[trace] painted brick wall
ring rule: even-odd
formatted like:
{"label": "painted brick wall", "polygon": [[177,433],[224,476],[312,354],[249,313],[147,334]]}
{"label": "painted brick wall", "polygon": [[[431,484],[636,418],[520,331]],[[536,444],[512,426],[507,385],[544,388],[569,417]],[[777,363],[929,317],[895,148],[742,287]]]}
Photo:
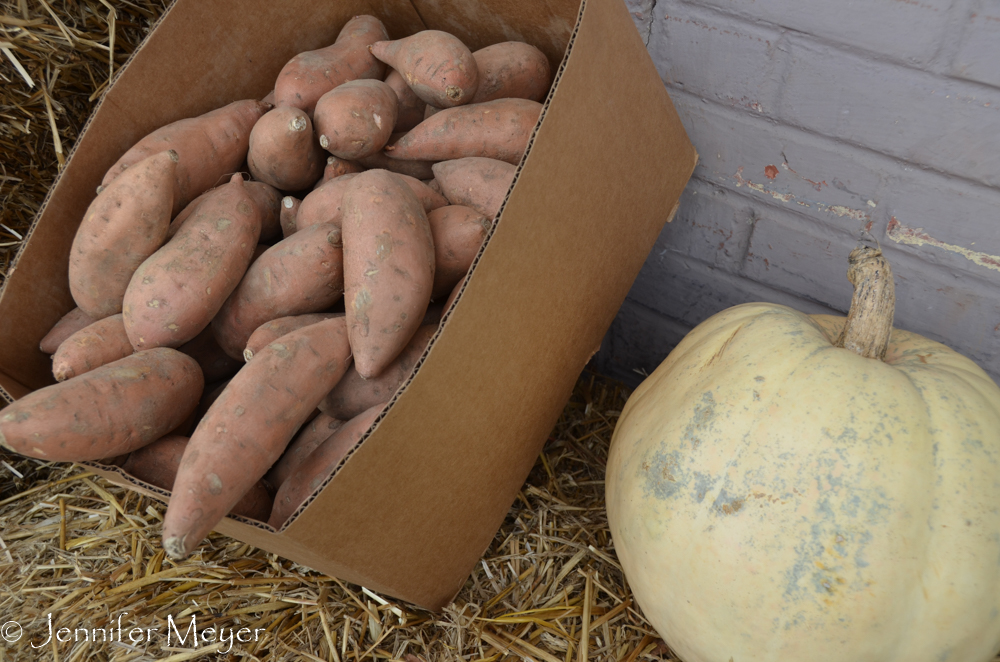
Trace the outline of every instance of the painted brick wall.
{"label": "painted brick wall", "polygon": [[1000,1],[990,0],[625,0],[701,159],[673,222],[666,226],[596,357],[598,369],[633,384],[653,370],[688,330],[716,312],[744,301],[772,301],[813,313],[845,314],[853,291],[846,277],[846,259],[863,227],[871,230],[894,267],[897,291],[896,325],[945,343],[972,358],[1000,382]]}

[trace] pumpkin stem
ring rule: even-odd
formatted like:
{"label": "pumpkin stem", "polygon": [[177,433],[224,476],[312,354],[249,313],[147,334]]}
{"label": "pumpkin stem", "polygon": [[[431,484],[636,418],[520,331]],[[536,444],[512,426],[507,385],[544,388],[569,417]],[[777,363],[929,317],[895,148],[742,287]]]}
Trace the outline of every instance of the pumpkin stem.
{"label": "pumpkin stem", "polygon": [[851,251],[847,275],[854,288],[852,300],[846,323],[834,346],[851,350],[866,358],[884,359],[892,330],[895,303],[894,282],[889,264],[879,248],[861,245]]}

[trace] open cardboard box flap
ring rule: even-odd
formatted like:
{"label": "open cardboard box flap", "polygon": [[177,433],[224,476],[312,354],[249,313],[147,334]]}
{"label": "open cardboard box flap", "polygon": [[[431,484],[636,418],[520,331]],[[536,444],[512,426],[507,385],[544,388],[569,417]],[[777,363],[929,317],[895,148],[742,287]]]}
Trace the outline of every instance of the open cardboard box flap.
{"label": "open cardboard box flap", "polygon": [[[265,96],[284,63],[297,52],[328,45],[351,16],[369,13],[381,18],[394,39],[427,28],[452,31],[474,49],[513,38],[535,44],[550,57],[557,80],[498,222],[464,290],[409,385],[323,490],[281,531],[227,517],[217,530],[323,572],[432,609],[440,609],[453,598],[495,534],[571,392],[573,384],[602,339],[665,222],[672,215],[697,158],[622,0],[488,0],[472,3],[455,0],[311,0],[292,4],[253,0],[230,4],[178,0],[107,92],[50,195],[0,296],[0,387],[12,398],[52,383],[50,363],[37,342],[73,303],[68,291],[67,258],[75,230],[104,173],[129,146],[156,127],[244,98]],[[95,469],[110,480],[163,499],[162,494],[104,467]]]}

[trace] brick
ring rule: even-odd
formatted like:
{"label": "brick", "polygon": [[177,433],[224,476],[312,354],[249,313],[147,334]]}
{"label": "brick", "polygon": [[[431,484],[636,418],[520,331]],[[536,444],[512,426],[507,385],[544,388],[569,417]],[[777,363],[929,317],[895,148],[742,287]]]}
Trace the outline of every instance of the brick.
{"label": "brick", "polygon": [[694,175],[749,196],[755,200],[802,213],[821,223],[826,223],[854,232],[869,221],[876,209],[886,170],[899,169],[898,164],[885,157],[869,153],[756,116],[702,101],[685,93],[673,92],[673,100],[691,140],[701,156]]}
{"label": "brick", "polygon": [[659,365],[692,327],[649,309],[627,298],[610,328],[600,351],[595,357],[594,367],[602,374],[621,380],[631,387],[635,387]]}
{"label": "brick", "polygon": [[953,62],[952,74],[958,77],[994,86],[1000,88],[1000,12],[996,2],[981,2],[975,12],[971,13],[967,21],[959,49]]}
{"label": "brick", "polygon": [[663,11],[658,4],[649,42],[649,51],[664,81],[670,85],[724,104],[766,114],[773,110],[779,89],[785,53],[776,47],[781,34],[777,31],[759,27],[720,13],[695,9],[675,2],[668,4]]}
{"label": "brick", "polygon": [[717,267],[734,271],[738,270],[745,252],[754,216],[753,202],[699,179],[693,179],[682,195],[678,211],[673,221],[665,226],[653,251],[661,252],[672,248]]}
{"label": "brick", "polygon": [[803,2],[799,0],[695,0],[700,4],[708,5],[749,18],[760,19],[801,32],[914,63],[926,63],[933,59],[947,28],[952,0],[868,0],[850,3],[836,2]]}
{"label": "brick", "polygon": [[845,52],[814,43],[800,35],[789,39],[791,59],[778,109],[780,119],[837,139],[849,141],[911,162],[994,186],[1000,185],[1000,91],[953,79],[947,79],[906,67],[861,58]]}
{"label": "brick", "polygon": [[627,8],[632,17],[637,29],[648,46],[651,27],[653,19],[653,8],[655,4],[654,0],[624,0]]}

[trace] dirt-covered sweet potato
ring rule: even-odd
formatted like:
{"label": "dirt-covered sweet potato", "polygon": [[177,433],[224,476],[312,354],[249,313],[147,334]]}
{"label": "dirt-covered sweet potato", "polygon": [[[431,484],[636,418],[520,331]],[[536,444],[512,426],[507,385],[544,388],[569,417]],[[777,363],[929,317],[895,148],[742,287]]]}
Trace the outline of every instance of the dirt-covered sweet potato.
{"label": "dirt-covered sweet potato", "polygon": [[74,333],[61,344],[53,356],[53,374],[56,380],[61,382],[132,354],[133,350],[126,333],[121,313],[96,322]]}
{"label": "dirt-covered sweet potato", "polygon": [[282,317],[326,310],[343,295],[343,260],[340,228],[333,224],[322,224],[302,229],[275,244],[253,263],[212,322],[212,328],[221,347],[233,358],[242,359],[244,350],[252,333],[264,323]]}
{"label": "dirt-covered sweet potato", "polygon": [[350,81],[324,94],[317,103],[314,113],[315,130],[321,147],[341,159],[354,160],[370,155],[381,150],[388,142],[396,122],[398,101],[391,87],[379,80],[366,79]]}
{"label": "dirt-covered sweet potato", "polygon": [[161,346],[177,347],[193,339],[208,325],[237,284],[249,265],[260,233],[262,211],[239,173],[229,183],[217,189],[203,201],[170,241],[143,263],[136,272],[126,292],[123,308],[125,327],[133,346],[138,350]]}
{"label": "dirt-covered sweet potato", "polygon": [[296,221],[299,208],[302,201],[291,196],[286,196],[282,199],[279,219],[283,238],[287,238],[297,230],[297,225]]}
{"label": "dirt-covered sweet potato", "polygon": [[263,324],[252,333],[243,352],[244,361],[249,362],[257,352],[284,335],[305,326],[336,317],[343,317],[345,313],[313,313],[307,314],[288,316],[275,319]]}
{"label": "dirt-covered sweet potato", "polygon": [[435,275],[432,297],[435,301],[448,294],[467,272],[492,226],[492,222],[482,214],[471,208],[458,205],[449,205],[429,212],[428,217],[434,241],[435,257]]}
{"label": "dirt-covered sweet potato", "polygon": [[180,157],[175,174],[178,194],[173,204],[173,214],[177,213],[200,194],[224,182],[240,169],[248,150],[250,130],[256,122],[271,106],[259,100],[241,100],[194,118],[183,119],[160,128],[143,138],[125,153],[106,174],[102,183],[105,187],[127,169],[151,155],[170,149],[176,151]]}
{"label": "dirt-covered sweet potato", "polygon": [[364,435],[370,428],[384,408],[384,404],[379,404],[352,419],[339,428],[337,432],[317,447],[282,484],[275,497],[274,505],[268,524],[275,528],[280,528],[308,497],[317,490],[336,469],[345,456],[359,443]]}
{"label": "dirt-covered sweet potato", "polygon": [[385,151],[391,158],[407,160],[440,161],[471,157],[483,157],[501,160],[515,165],[519,163],[526,149],[533,129],[538,121],[542,107],[540,103],[524,99],[500,99],[492,101],[443,110],[426,119],[394,143],[386,146]]}
{"label": "dirt-covered sweet potato", "polygon": [[224,352],[215,339],[210,326],[206,326],[194,339],[180,346],[178,350],[194,358],[202,369],[206,383],[210,384],[230,378],[234,374],[242,367],[243,362],[229,356]]}
{"label": "dirt-covered sweet potato", "polygon": [[470,102],[478,88],[478,69],[472,53],[457,37],[445,32],[434,30],[425,30],[400,40],[379,42],[372,45],[371,50],[373,55],[398,71],[416,95],[426,103],[439,108],[449,108]]}
{"label": "dirt-covered sweet potato", "polygon": [[479,85],[471,103],[480,103],[502,98],[522,98],[540,102],[544,100],[551,83],[551,73],[548,59],[539,49],[527,43],[516,41],[510,41],[490,45],[473,53],[479,74]]}
{"label": "dirt-covered sweet potato", "polygon": [[291,106],[275,107],[263,115],[254,126],[250,135],[247,163],[253,177],[278,189],[290,191],[302,190],[312,186],[322,175],[326,162],[326,153],[321,147],[314,133],[311,119],[305,111]]}
{"label": "dirt-covered sweet potato", "polygon": [[266,481],[277,488],[286,480],[317,447],[333,435],[345,422],[321,413],[315,418],[301,427],[278,460],[265,476]]}
{"label": "dirt-covered sweet potato", "polygon": [[[135,478],[165,490],[172,490],[178,469],[185,449],[189,441],[188,437],[179,435],[168,435],[152,443],[129,454],[121,466],[122,470]],[[272,509],[272,501],[267,484],[263,481],[258,481],[247,491],[233,507],[229,514],[266,522]]]}
{"label": "dirt-covered sweet potato", "polygon": [[471,207],[491,220],[495,219],[510,187],[516,173],[516,166],[498,160],[476,157],[468,157],[439,163],[433,166],[435,178],[442,192],[451,204]]}
{"label": "dirt-covered sweet potato", "polygon": [[426,348],[431,338],[437,330],[437,324],[431,324],[419,328],[405,348],[393,362],[377,377],[370,379],[363,379],[353,365],[340,381],[324,398],[317,407],[323,412],[337,419],[348,420],[355,417],[374,405],[387,402],[392,398],[400,386],[411,374],[418,360]]}
{"label": "dirt-covered sweet potato", "polygon": [[40,341],[39,347],[41,351],[47,354],[53,354],[58,349],[59,345],[74,333],[87,326],[97,321],[88,315],[77,306],[63,316]]}
{"label": "dirt-covered sweet potato", "polygon": [[60,383],[36,390],[0,411],[0,446],[20,454],[45,460],[74,462],[112,457],[130,452],[163,436],[180,425],[196,407],[204,386],[201,370],[193,359],[171,348],[158,348],[136,353]]}
{"label": "dirt-covered sweet potato", "polygon": [[234,377],[200,422],[191,437],[180,465],[163,525],[163,547],[172,559],[184,559],[254,483],[261,479],[281,455],[294,435],[322,398],[339,380],[350,365],[351,353],[343,318],[334,318],[294,331],[266,347]]}
{"label": "dirt-covered sweet potato", "polygon": [[371,54],[368,47],[378,41],[388,39],[388,35],[383,24],[375,17],[365,15],[355,17],[348,21],[332,45],[321,49],[299,53],[283,67],[275,83],[275,105],[300,108],[311,115],[319,98],[329,91],[349,81],[359,79],[383,79],[386,66]]}
{"label": "dirt-covered sweet potato", "polygon": [[163,244],[167,234],[176,193],[174,175],[179,161],[177,152],[169,150],[152,156],[137,164],[102,190],[88,207],[72,243],[69,260],[69,279],[70,291],[78,306],[91,318],[100,319],[122,312],[122,301],[130,280],[137,268]]}
{"label": "dirt-covered sweet potato", "polygon": [[386,84],[390,86],[396,94],[398,101],[397,119],[394,128],[394,132],[405,132],[420,123],[424,118],[426,103],[416,95],[399,72],[390,68],[389,72],[385,79]]}
{"label": "dirt-covered sweet potato", "polygon": [[345,300],[349,332],[356,367],[362,377],[374,378],[399,355],[416,331],[429,304],[434,276],[434,248],[429,224],[422,204],[402,176],[383,170],[370,170],[358,175],[350,182],[343,201],[343,245]]}

